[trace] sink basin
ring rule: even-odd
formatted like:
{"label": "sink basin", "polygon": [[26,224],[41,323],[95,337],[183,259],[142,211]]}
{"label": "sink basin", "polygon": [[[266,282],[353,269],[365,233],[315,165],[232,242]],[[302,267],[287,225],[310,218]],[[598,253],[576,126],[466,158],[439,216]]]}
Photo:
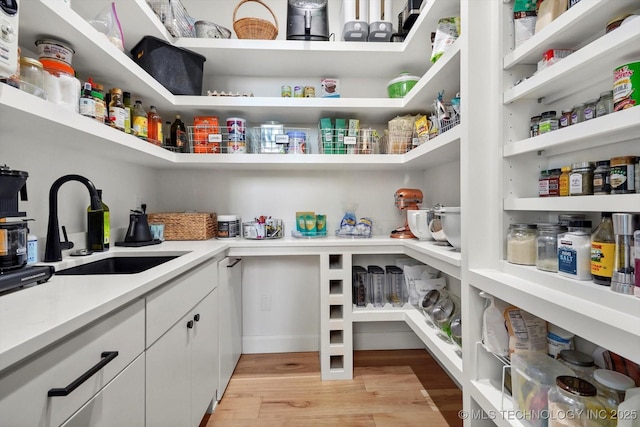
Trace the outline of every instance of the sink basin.
{"label": "sink basin", "polygon": [[157,266],[178,257],[178,255],[173,256],[132,256],[112,257],[58,271],[55,272],[56,275],[94,275],[117,274],[136,274]]}

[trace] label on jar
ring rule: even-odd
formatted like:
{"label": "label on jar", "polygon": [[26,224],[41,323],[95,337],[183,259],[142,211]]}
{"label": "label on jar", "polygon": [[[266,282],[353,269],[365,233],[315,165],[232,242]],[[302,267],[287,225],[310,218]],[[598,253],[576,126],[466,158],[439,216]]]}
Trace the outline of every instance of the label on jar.
{"label": "label on jar", "polygon": [[598,172],[594,173],[593,184],[594,189],[594,193],[598,194],[609,194],[610,190],[610,178],[609,173],[605,172]]}
{"label": "label on jar", "polygon": [[549,194],[549,180],[547,179],[541,179],[543,180],[539,180],[539,196],[541,197],[548,196]]}
{"label": "label on jar", "polygon": [[148,121],[147,117],[141,116],[134,116],[133,123],[133,133],[137,136],[145,139],[148,135]]}
{"label": "label on jar", "polygon": [[582,174],[578,173],[573,173],[570,175],[569,184],[569,190],[571,195],[579,195],[583,193],[583,186],[582,184],[583,178]]}
{"label": "label on jar", "polygon": [[612,278],[614,259],[615,243],[611,243],[593,242],[591,245],[591,275]]}
{"label": "label on jar", "polygon": [[630,177],[634,178],[635,172],[635,168],[633,164],[628,165],[612,166],[610,170],[610,181],[611,189],[615,192],[631,192],[635,191],[635,184],[634,179],[629,179]]}
{"label": "label on jar", "polygon": [[589,107],[585,107],[584,112],[584,118],[585,120],[589,120],[594,118],[596,117],[595,112],[595,108],[594,108],[590,106]]}
{"label": "label on jar", "polygon": [[80,98],[79,105],[79,113],[84,116],[90,117],[91,118],[95,118],[96,112],[96,104],[95,100],[91,98],[84,97]]}

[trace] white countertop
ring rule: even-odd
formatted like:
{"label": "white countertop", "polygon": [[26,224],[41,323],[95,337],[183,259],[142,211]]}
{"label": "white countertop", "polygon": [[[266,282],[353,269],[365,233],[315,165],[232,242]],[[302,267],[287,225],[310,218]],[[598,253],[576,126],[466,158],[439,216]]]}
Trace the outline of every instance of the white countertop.
{"label": "white countertop", "polygon": [[182,255],[177,258],[138,274],[116,275],[55,275],[46,283],[30,287],[0,296],[0,372],[10,366],[120,307],[141,297],[175,277],[227,250],[231,256],[246,256],[317,255],[332,250],[347,251],[357,253],[404,253],[406,247],[438,260],[444,259],[453,266],[460,267],[460,253],[433,243],[374,236],[368,239],[354,239],[333,237],[309,239],[286,238],[271,240],[257,240],[235,239],[196,241],[166,241],[161,244],[139,248],[114,247],[107,251],[83,257],[64,256],[63,261],[50,264],[59,270],[113,256],[130,255],[142,256],[159,255]]}

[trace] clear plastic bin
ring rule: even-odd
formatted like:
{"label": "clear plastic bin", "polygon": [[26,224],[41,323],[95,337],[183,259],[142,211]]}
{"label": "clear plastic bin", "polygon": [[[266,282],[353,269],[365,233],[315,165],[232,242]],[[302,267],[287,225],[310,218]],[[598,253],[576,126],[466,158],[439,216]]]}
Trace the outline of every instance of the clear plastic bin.
{"label": "clear plastic bin", "polygon": [[382,307],[386,304],[385,289],[385,273],[383,269],[378,266],[368,266],[367,268],[369,288],[369,292],[372,303],[374,307]]}
{"label": "clear plastic bin", "polygon": [[369,302],[369,295],[367,289],[368,278],[367,275],[367,271],[364,267],[358,266],[352,266],[352,295],[353,303],[358,307],[365,307]]}
{"label": "clear plastic bin", "polygon": [[395,307],[402,307],[407,301],[407,294],[405,286],[404,275],[402,269],[396,266],[386,266],[385,268],[387,288],[387,300]]}

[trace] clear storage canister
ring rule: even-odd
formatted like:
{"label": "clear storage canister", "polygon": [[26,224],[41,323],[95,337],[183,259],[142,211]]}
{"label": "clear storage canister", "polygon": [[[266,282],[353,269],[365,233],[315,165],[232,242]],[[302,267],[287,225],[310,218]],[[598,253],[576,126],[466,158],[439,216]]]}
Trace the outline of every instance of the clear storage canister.
{"label": "clear storage canister", "polygon": [[558,376],[556,379],[556,386],[550,389],[547,396],[548,402],[549,414],[548,427],[588,427],[594,425],[609,425],[600,423],[600,420],[594,424],[595,420],[600,416],[605,415],[605,407],[597,398],[597,391],[595,386],[586,380],[573,376]]}
{"label": "clear storage canister", "polygon": [[625,398],[626,390],[636,387],[633,379],[619,372],[605,369],[596,369],[593,374],[594,380],[594,386],[596,387],[598,397],[610,413],[615,413],[619,405]]}
{"label": "clear storage canister", "polygon": [[576,350],[561,350],[558,354],[557,359],[575,372],[577,376],[595,385],[594,378],[594,372],[596,369],[594,358],[590,355]]}
{"label": "clear storage canister", "polygon": [[384,306],[386,302],[385,293],[385,272],[381,267],[377,266],[368,266],[367,269],[369,285],[369,289],[371,297],[371,302],[374,307],[380,307]]}
{"label": "clear storage canister", "polygon": [[81,94],[81,82],[76,78],[74,69],[66,63],[51,59],[41,59],[44,71],[44,83],[47,100],[61,106],[70,111],[79,113],[79,102]]}
{"label": "clear storage canister", "polygon": [[596,109],[597,99],[591,99],[585,103],[584,112],[584,119],[585,121],[590,120],[596,118]]}
{"label": "clear storage canister", "polygon": [[557,247],[558,235],[567,231],[566,228],[558,224],[537,224],[537,233],[536,244],[537,248],[536,267],[540,270],[552,272],[558,272],[558,258]]}
{"label": "clear storage canister", "polygon": [[536,245],[536,232],[537,226],[534,224],[525,224],[518,223],[514,224],[511,224],[507,237],[507,261],[514,264],[527,265],[531,265],[532,266],[536,264],[536,254],[537,250]]}
{"label": "clear storage canister", "polygon": [[570,175],[570,196],[593,195],[593,174],[594,166],[593,162],[580,162],[572,164],[572,171]]}
{"label": "clear storage canister", "polygon": [[608,90],[610,91],[605,91],[601,93],[596,105],[596,117],[600,117],[609,114],[613,112],[613,90]]}
{"label": "clear storage canister", "polygon": [[396,266],[386,266],[385,268],[387,287],[387,300],[395,307],[402,307],[408,298],[406,294],[403,270]]}
{"label": "clear storage canister", "polygon": [[584,113],[585,105],[581,103],[574,106],[572,111],[571,118],[571,125],[574,125],[582,122],[585,120],[584,115]]}
{"label": "clear storage canister", "polygon": [[46,96],[44,86],[44,72],[42,62],[32,58],[22,57],[20,59],[20,78],[21,80],[20,89],[33,95],[46,99]]}
{"label": "clear storage canister", "polygon": [[352,266],[352,294],[353,303],[358,307],[365,307],[369,301],[368,302],[367,281],[367,271],[364,267],[358,266]]}

